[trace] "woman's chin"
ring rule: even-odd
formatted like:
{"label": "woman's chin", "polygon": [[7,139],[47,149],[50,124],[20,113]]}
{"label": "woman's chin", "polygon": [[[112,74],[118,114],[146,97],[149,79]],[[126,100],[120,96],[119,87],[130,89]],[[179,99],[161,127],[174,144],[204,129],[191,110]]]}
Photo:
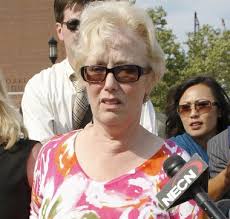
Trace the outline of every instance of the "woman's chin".
{"label": "woman's chin", "polygon": [[107,112],[105,113],[100,117],[100,121],[104,124],[108,126],[121,125],[124,123],[125,119],[126,118],[123,118],[119,115],[115,113],[111,112]]}

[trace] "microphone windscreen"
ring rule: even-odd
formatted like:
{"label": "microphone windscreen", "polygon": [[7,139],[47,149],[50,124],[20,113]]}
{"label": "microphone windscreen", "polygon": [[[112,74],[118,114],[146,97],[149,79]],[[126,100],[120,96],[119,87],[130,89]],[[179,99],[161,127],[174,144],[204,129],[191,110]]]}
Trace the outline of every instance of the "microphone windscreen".
{"label": "microphone windscreen", "polygon": [[185,161],[181,156],[177,155],[174,155],[170,157],[163,163],[163,168],[167,175],[168,176],[171,178],[183,167],[186,162]]}

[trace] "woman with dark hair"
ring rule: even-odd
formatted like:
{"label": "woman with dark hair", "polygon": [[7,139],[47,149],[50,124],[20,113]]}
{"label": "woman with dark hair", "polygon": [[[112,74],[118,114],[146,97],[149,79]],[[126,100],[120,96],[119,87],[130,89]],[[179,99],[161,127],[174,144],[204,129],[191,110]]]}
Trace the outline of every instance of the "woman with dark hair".
{"label": "woman with dark hair", "polygon": [[[188,152],[191,156],[195,153],[198,153],[202,158],[202,159],[208,163],[207,146],[208,140],[227,128],[230,123],[230,99],[219,83],[211,77],[205,76],[197,76],[189,79],[170,91],[166,107],[166,113],[167,117],[166,122],[166,136],[171,139]],[[211,186],[209,180],[209,191],[212,197],[212,191],[219,189]],[[221,192],[222,188],[218,191]]]}

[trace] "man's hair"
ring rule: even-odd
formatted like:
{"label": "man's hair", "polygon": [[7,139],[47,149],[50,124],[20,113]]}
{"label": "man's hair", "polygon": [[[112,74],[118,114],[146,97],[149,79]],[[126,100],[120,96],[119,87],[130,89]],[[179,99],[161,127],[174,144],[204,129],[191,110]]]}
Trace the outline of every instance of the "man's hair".
{"label": "man's hair", "polygon": [[69,9],[67,8],[73,9],[71,8],[75,6],[75,4],[76,4],[80,6],[80,7],[84,7],[89,3],[93,1],[94,0],[54,0],[54,13],[56,22],[62,23],[64,18],[64,13],[65,9]]}
{"label": "man's hair", "polygon": [[10,101],[7,92],[5,82],[1,73],[0,71],[0,145],[5,147],[5,149],[9,149],[10,148],[22,137],[26,138],[27,136],[27,132],[23,125],[21,115],[15,110]]}

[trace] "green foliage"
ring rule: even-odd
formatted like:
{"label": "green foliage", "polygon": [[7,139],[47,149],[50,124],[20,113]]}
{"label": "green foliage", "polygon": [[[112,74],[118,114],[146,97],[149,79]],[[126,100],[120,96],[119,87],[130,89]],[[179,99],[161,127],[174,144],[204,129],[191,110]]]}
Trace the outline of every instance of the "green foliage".
{"label": "green foliage", "polygon": [[188,63],[183,72],[183,78],[187,78],[195,75],[199,75],[203,74],[212,76],[224,86],[228,93],[230,90],[230,35],[230,31],[221,32],[218,30],[216,30],[210,26],[204,25],[195,35],[190,33],[188,36],[187,44],[189,49],[187,59]]}
{"label": "green foliage", "polygon": [[167,28],[166,13],[161,6],[154,9],[148,9],[148,12],[154,23],[158,40],[165,54],[167,70],[163,78],[153,90],[151,94],[151,99],[158,112],[163,112],[165,106],[167,93],[171,87],[182,82],[183,80],[196,75],[210,75],[217,79],[223,86],[230,95],[230,31],[221,31],[208,25],[203,25],[197,33],[189,33],[187,41],[185,44],[189,50],[185,51],[180,44],[171,30]]}
{"label": "green foliage", "polygon": [[185,53],[180,44],[176,40],[176,38],[172,31],[166,27],[167,23],[166,18],[166,13],[161,6],[155,9],[148,9],[149,14],[152,19],[156,29],[156,33],[158,41],[165,54],[166,62],[166,72],[163,78],[153,90],[151,94],[151,99],[154,105],[158,111],[163,111],[166,99],[166,95],[170,87],[174,85],[176,81],[180,80],[181,76],[181,71],[185,68],[186,64],[186,60]]}

